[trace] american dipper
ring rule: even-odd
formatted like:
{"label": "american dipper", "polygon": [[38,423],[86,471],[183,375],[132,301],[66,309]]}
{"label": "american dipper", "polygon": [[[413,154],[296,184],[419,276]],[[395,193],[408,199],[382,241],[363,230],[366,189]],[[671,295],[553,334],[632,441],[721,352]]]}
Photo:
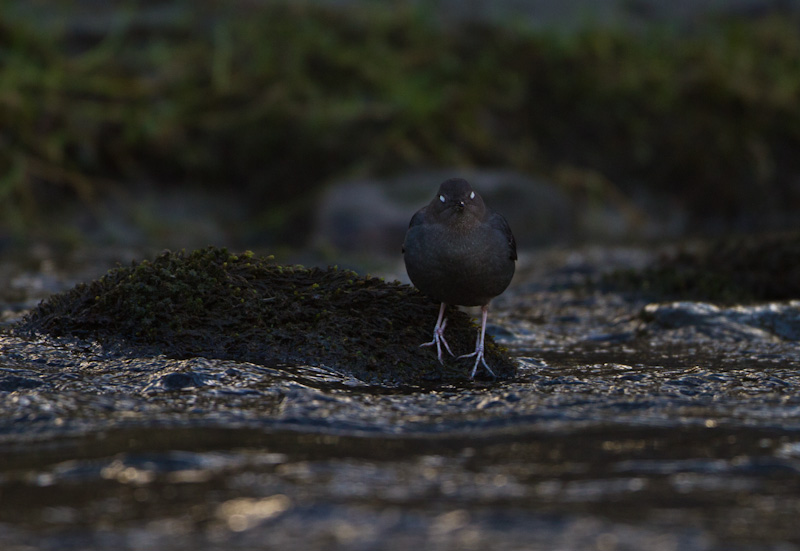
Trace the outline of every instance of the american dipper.
{"label": "american dipper", "polygon": [[488,208],[466,180],[454,178],[442,183],[435,198],[412,217],[403,246],[404,259],[409,278],[418,289],[441,304],[437,321],[433,333],[433,340],[420,346],[436,345],[438,359],[442,363],[442,345],[450,354],[454,355],[444,337],[447,320],[444,316],[447,305],[481,306],[482,321],[474,352],[459,357],[476,357],[470,378],[474,377],[478,367],[481,363],[493,377],[495,375],[484,359],[484,338],[490,300],[505,291],[513,276],[517,257],[515,240],[507,222],[501,215]]}

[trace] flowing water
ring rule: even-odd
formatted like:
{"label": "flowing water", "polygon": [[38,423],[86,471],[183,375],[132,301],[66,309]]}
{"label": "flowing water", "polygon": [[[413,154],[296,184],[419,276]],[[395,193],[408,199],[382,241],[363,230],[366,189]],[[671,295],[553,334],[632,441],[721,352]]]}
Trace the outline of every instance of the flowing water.
{"label": "flowing water", "polygon": [[[85,342],[44,338],[32,341],[0,334],[0,549],[318,549],[636,549],[661,550],[794,549],[800,547],[800,374],[800,347],[783,333],[718,312],[704,319],[693,305],[684,305],[684,322],[666,323],[657,315],[642,316],[645,301],[574,284],[601,263],[596,254],[553,262],[550,268],[520,272],[515,287],[498,300],[492,312],[493,332],[520,362],[517,377],[511,381],[413,387],[369,386],[333,366],[268,366],[200,358],[132,357]],[[782,319],[790,327],[800,307],[791,303]]]}

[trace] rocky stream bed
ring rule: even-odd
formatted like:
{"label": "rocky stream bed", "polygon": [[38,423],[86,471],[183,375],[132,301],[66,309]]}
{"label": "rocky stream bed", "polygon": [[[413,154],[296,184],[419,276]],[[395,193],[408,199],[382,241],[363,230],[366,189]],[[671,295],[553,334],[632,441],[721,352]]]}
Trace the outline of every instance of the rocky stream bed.
{"label": "rocky stream bed", "polygon": [[[457,375],[460,364],[449,363],[443,377],[371,378],[335,360],[291,362],[254,354],[166,354],[156,348],[137,352],[83,335],[26,334],[11,329],[34,304],[20,296],[4,298],[0,354],[0,548],[8,550],[149,549],[509,549],[788,550],[800,547],[800,345],[800,302],[787,299],[741,303],[663,299],[597,283],[612,269],[639,270],[653,262],[654,254],[636,249],[589,248],[524,253],[513,286],[493,303],[491,333],[509,352],[514,368],[503,379],[470,381]],[[70,278],[49,278],[24,270],[15,279],[29,296],[70,289]]]}

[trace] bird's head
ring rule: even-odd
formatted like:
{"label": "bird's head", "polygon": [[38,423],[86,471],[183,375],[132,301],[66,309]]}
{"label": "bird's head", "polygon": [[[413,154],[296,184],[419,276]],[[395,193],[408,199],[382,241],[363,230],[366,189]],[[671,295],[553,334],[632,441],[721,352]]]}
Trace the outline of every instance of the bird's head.
{"label": "bird's head", "polygon": [[436,217],[445,222],[461,220],[466,215],[470,218],[483,219],[485,212],[485,206],[481,197],[474,191],[465,179],[453,178],[442,183],[430,207]]}

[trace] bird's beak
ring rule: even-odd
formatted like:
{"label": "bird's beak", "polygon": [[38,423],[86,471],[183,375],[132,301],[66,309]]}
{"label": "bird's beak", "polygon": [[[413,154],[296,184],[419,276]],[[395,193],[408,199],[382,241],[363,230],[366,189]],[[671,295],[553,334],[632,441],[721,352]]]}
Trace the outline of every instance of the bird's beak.
{"label": "bird's beak", "polygon": [[463,210],[465,207],[465,202],[463,201],[459,201],[456,206],[457,206],[458,210]]}

